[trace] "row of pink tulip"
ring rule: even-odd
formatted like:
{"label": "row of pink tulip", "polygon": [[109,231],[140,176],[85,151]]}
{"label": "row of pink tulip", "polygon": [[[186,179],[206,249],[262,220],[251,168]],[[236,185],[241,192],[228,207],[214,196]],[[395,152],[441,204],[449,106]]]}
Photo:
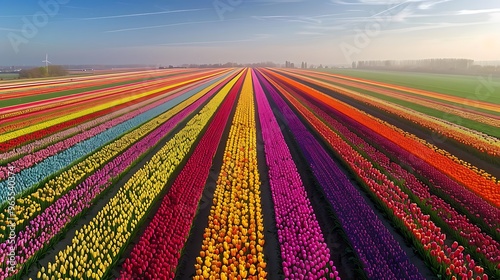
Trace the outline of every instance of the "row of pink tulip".
{"label": "row of pink tulip", "polygon": [[285,277],[298,278],[300,274],[307,279],[317,279],[338,273],[335,269],[330,258],[330,253],[317,220],[296,166],[293,160],[289,149],[260,83],[253,72],[254,91],[256,96],[258,112],[260,122],[269,179],[274,206],[276,223],[281,251],[282,265]]}
{"label": "row of pink tulip", "polygon": [[[431,193],[429,187],[421,182],[412,174],[403,168],[397,163],[393,162],[384,154],[373,147],[363,139],[370,139],[379,143],[383,140],[371,134],[365,134],[365,138],[361,138],[353,132],[355,131],[359,132],[366,129],[356,125],[345,116],[318,104],[317,106],[308,101],[302,99],[308,107],[312,110],[333,128],[349,140],[352,146],[356,147],[368,156],[370,160],[377,164],[383,172],[391,176],[396,180],[404,182],[404,186],[425,205],[431,207],[432,211],[446,223],[449,228],[467,240],[467,245],[471,246],[488,261],[495,265],[500,269],[500,243],[483,231],[476,225],[471,222],[465,215],[461,214],[441,198]],[[393,144],[387,142],[386,147],[391,147]],[[324,111],[318,107],[323,107]]]}
{"label": "row of pink tulip", "polygon": [[87,223],[76,231],[71,240],[71,244],[64,249],[59,251],[53,260],[39,270],[37,277],[43,279],[60,278],[81,279],[85,278],[102,279],[108,273],[110,268],[116,263],[131,240],[132,236],[142,224],[151,207],[174,174],[174,171],[184,164],[183,161],[219,107],[228,92],[218,91],[198,113],[192,117],[182,129],[170,138],[164,146],[121,187],[116,195],[112,197],[104,207]]}
{"label": "row of pink tulip", "polygon": [[[90,138],[106,130],[162,104],[174,98],[179,96],[190,89],[186,89],[176,93],[168,92],[154,99],[150,99],[97,119],[90,121],[48,137],[26,145],[16,150],[17,151],[32,149],[36,149],[36,146],[51,141],[58,141],[56,143],[34,152],[30,151],[30,153],[16,160],[9,163],[8,165],[0,166],[0,180],[6,180],[7,172],[12,165],[13,172],[17,173],[38,163],[49,157],[74,145],[80,142]],[[80,132],[59,142],[59,137],[63,137],[69,133],[75,133]],[[100,125],[94,126],[96,124]]]}
{"label": "row of pink tulip", "polygon": [[175,271],[180,257],[180,253],[185,243],[192,225],[203,190],[212,164],[212,160],[216,152],[236,97],[242,83],[241,79],[233,88],[208,127],[204,135],[200,140],[192,154],[170,188],[168,194],[164,197],[158,210],[123,265],[120,275],[120,279],[137,279],[141,278],[152,279],[175,278]]}
{"label": "row of pink tulip", "polygon": [[[158,125],[155,129],[139,140],[119,155],[104,165],[102,168],[98,169],[77,186],[59,198],[40,213],[31,213],[30,218],[33,218],[26,227],[21,230],[17,235],[16,246],[19,253],[16,257],[17,264],[23,265],[40,251],[78,215],[90,206],[95,198],[112,184],[113,179],[117,177],[127,170],[133,162],[146,152],[153,147],[170,131],[195,110],[212,97],[223,84],[219,84],[208,93],[202,96],[198,99],[194,98],[195,102],[191,103],[192,99],[186,101],[170,112],[173,116],[163,123]],[[5,242],[0,245],[0,253],[4,250],[8,250],[9,245]],[[0,263],[0,273],[9,273],[9,271],[1,269],[4,263]]]}
{"label": "row of pink tulip", "polygon": [[[445,244],[445,241],[449,241],[439,228],[430,219],[428,215],[423,214],[418,205],[412,202],[406,194],[383,173],[366,160],[361,160],[356,164],[348,160],[347,161],[356,172],[361,175],[371,190],[394,214],[404,225],[421,243],[424,249],[430,252],[431,256],[435,259],[440,267],[443,267],[443,272],[453,264],[453,271],[449,271],[459,276],[465,276],[472,273],[475,277],[480,276],[483,272],[483,268],[479,266],[467,255],[455,248],[451,248]],[[338,147],[349,145],[338,136],[340,135],[348,140],[349,144],[360,149],[369,154],[375,151],[370,145],[360,138],[355,135],[350,129],[344,127],[336,118],[340,118],[344,124],[351,124],[355,122],[340,114],[336,111],[331,109],[327,113],[302,96],[296,95],[298,99],[291,101],[298,105],[303,103],[309,109],[300,111],[311,119],[309,120],[314,120],[313,112],[326,123],[322,125],[318,124],[316,128],[322,131],[323,136],[332,140],[336,138],[341,140],[337,142],[336,150],[342,153],[343,149]],[[388,160],[381,157],[377,157],[375,163],[384,165]],[[323,106],[324,109],[329,106]]]}

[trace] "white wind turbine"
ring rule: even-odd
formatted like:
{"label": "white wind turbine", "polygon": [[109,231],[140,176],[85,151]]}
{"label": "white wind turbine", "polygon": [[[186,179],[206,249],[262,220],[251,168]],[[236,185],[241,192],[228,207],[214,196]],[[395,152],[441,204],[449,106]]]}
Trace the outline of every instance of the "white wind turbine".
{"label": "white wind turbine", "polygon": [[48,54],[46,54],[46,57],[44,61],[41,61],[45,63],[46,67],[47,76],[49,74],[48,69],[48,64],[52,64],[51,63],[48,59]]}

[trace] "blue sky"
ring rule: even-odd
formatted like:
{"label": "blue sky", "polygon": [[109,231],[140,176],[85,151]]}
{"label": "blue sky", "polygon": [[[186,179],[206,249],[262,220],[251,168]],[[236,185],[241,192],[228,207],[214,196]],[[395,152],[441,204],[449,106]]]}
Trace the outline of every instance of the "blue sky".
{"label": "blue sky", "polygon": [[44,59],[46,52],[53,64],[120,64],[143,63],[151,64],[214,63],[231,61],[240,63],[267,61],[282,63],[287,60],[297,63],[304,61],[314,64],[338,65],[366,59],[414,59],[448,57],[481,60],[500,60],[500,2],[491,0],[311,0],[199,0],[181,1],[149,0],[44,0],[36,1],[0,0],[1,7],[0,20],[0,65],[36,65]]}

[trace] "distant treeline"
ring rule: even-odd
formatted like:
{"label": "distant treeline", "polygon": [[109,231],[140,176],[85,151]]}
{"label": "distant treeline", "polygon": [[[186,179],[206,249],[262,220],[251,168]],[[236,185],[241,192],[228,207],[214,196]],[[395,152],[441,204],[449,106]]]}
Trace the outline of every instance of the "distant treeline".
{"label": "distant treeline", "polygon": [[24,69],[19,72],[19,78],[34,78],[53,77],[69,75],[66,69],[61,66],[57,65],[51,65],[46,68],[47,67],[39,67],[28,69]]}
{"label": "distant treeline", "polygon": [[223,64],[222,63],[210,64],[185,64],[181,65],[181,67],[186,68],[219,68],[238,67],[275,67],[279,66],[278,64],[271,62],[248,63],[244,64],[240,63],[228,62],[227,62]]}
{"label": "distant treeline", "polygon": [[483,66],[474,64],[474,60],[468,59],[448,59],[444,58],[442,59],[433,59],[411,60],[381,60],[359,61],[351,63],[353,68],[364,69],[385,70],[408,71],[426,72],[445,73],[487,74],[495,74],[500,75],[500,66]]}

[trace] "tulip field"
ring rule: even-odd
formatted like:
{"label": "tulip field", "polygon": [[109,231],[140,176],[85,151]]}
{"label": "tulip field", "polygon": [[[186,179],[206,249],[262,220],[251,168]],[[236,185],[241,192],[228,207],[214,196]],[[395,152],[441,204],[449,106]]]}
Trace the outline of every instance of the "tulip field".
{"label": "tulip field", "polygon": [[0,83],[0,279],[383,279],[500,279],[500,174],[500,103],[494,95],[492,100],[468,100],[466,96],[334,73],[295,69],[253,68],[187,69],[139,70],[138,71]]}

